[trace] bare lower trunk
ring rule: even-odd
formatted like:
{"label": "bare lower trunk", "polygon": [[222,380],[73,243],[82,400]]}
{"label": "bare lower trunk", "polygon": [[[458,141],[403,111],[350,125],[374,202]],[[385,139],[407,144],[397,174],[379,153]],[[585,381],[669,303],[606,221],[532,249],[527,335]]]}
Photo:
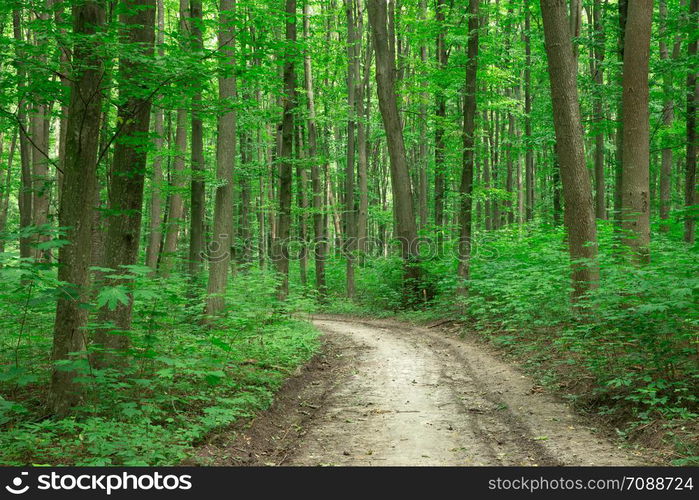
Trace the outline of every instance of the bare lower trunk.
{"label": "bare lower trunk", "polygon": [[[697,140],[696,131],[696,117],[697,103],[699,99],[699,81],[695,67],[693,72],[690,68],[687,78],[687,108],[686,130],[687,140],[685,174],[685,209],[689,212],[685,215],[684,226],[684,241],[693,245],[695,238],[696,214],[696,174]],[[696,27],[696,21],[699,10],[699,0],[690,0],[690,17]],[[690,61],[696,58],[699,42],[696,38],[688,46],[688,54]]]}

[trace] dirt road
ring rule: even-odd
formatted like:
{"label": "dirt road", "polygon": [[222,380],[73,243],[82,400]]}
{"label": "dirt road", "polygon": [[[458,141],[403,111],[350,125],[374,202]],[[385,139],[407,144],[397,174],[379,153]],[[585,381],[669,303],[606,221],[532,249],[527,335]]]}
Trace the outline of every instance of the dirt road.
{"label": "dirt road", "polygon": [[[326,356],[282,391],[274,407],[259,418],[231,444],[221,445],[230,452],[229,463],[283,465],[646,465],[650,461],[636,452],[624,450],[593,432],[561,402],[534,385],[533,381],[471,341],[446,335],[442,332],[389,321],[362,321],[323,317],[313,321],[325,334]],[[207,452],[209,456],[220,453],[220,449]]]}

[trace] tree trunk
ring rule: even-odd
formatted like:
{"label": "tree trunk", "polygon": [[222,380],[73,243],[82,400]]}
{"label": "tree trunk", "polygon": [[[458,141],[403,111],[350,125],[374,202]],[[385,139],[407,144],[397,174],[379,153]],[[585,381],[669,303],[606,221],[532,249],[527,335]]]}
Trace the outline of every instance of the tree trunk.
{"label": "tree trunk", "polygon": [[[615,227],[617,230],[622,228],[622,214],[623,170],[623,139],[624,135],[623,110],[623,99],[620,95],[617,104],[616,120],[617,118],[616,141],[615,187],[614,209],[615,215]],[[619,35],[617,43],[618,62],[622,67],[624,62],[624,52],[627,12],[628,8],[628,0],[618,0],[619,26]],[[622,86],[622,78],[623,74],[621,71],[618,78],[619,85]]]}
{"label": "tree trunk", "polygon": [[[52,360],[56,362],[74,359],[84,359],[86,346],[85,329],[88,318],[88,310],[84,305],[89,299],[88,285],[92,238],[93,201],[96,184],[97,157],[102,97],[101,87],[103,74],[103,62],[100,58],[99,38],[90,41],[91,36],[103,30],[105,22],[105,2],[88,0],[72,7],[73,33],[81,37],[73,48],[73,58],[85,63],[83,73],[71,75],[71,99],[68,109],[65,159],[59,220],[60,226],[69,228],[66,237],[70,242],[59,249],[58,264],[58,279],[65,284],[57,300],[52,353]],[[64,415],[82,399],[82,386],[73,379],[82,374],[79,369],[67,369],[56,366],[53,371],[49,399],[50,410],[57,415]],[[85,95],[94,96],[89,100],[80,99]]]}
{"label": "tree trunk", "polygon": [[[690,66],[687,78],[687,102],[686,107],[687,111],[686,128],[687,142],[685,174],[685,207],[686,213],[684,223],[684,241],[693,245],[695,239],[696,211],[696,168],[697,147],[696,124],[696,117],[697,103],[699,99],[699,82],[696,69],[692,70]],[[699,10],[699,0],[690,0],[689,15],[691,26],[696,27]],[[699,42],[696,37],[688,45],[688,57],[691,62],[696,59]]]}
{"label": "tree trunk", "polygon": [[[132,89],[137,88],[143,73],[147,72],[148,64],[147,59],[152,56],[154,41],[155,0],[124,0],[125,11],[120,15],[124,39],[140,48],[137,57],[120,59],[119,66],[121,87],[120,96],[125,102],[118,115],[117,122],[124,126],[117,132],[121,139],[115,144],[109,191],[109,209],[105,245],[105,265],[119,274],[127,272],[125,267],[136,263],[140,239],[142,204],[147,152],[141,145],[133,145],[134,140],[138,141],[148,133],[150,117],[151,100],[140,92],[134,94]],[[131,296],[126,304],[119,303],[114,309],[103,307],[99,315],[99,322],[114,324],[114,331],[109,327],[98,329],[94,340],[106,350],[96,354],[96,366],[113,366],[124,362],[124,351],[129,347],[129,338],[125,333],[130,329],[133,300]],[[114,279],[107,283],[113,286],[123,285],[129,279]]]}
{"label": "tree trunk", "polygon": [[459,260],[457,274],[463,281],[460,286],[461,293],[465,293],[467,289],[466,281],[470,278],[470,262],[472,242],[472,214],[473,202],[472,195],[473,189],[475,134],[476,100],[479,32],[479,0],[470,0],[468,8],[468,32],[467,55],[464,95],[463,150],[462,163],[463,167],[460,188],[460,208],[459,212],[460,234],[458,252]]}
{"label": "tree trunk", "polygon": [[635,0],[629,2],[626,26],[622,88],[622,118],[624,130],[623,136],[622,203],[622,227],[624,234],[623,242],[634,252],[636,261],[643,263],[649,261],[650,227],[649,168],[649,146],[648,75],[651,27],[653,7],[653,0]]}
{"label": "tree trunk", "polygon": [[236,0],[220,0],[218,44],[224,56],[221,61],[218,97],[224,111],[218,118],[216,152],[217,171],[217,186],[215,194],[214,219],[212,239],[208,249],[209,269],[209,277],[207,289],[206,314],[211,317],[220,314],[225,306],[225,293],[228,280],[228,266],[231,258],[233,194],[233,178],[235,163],[237,118],[235,108],[227,104],[236,99],[235,58],[235,38]]}
{"label": "tree trunk", "polygon": [[[434,182],[435,196],[435,210],[434,221],[437,232],[438,249],[440,254],[443,246],[445,185],[446,184],[445,159],[444,124],[446,120],[446,100],[443,89],[438,87],[436,92],[435,129],[435,178]],[[442,72],[446,69],[447,61],[447,53],[445,39],[445,15],[446,5],[445,0],[437,0],[435,16],[438,32],[436,40],[436,47],[437,69]]]}
{"label": "tree trunk", "polygon": [[376,75],[378,99],[388,145],[397,236],[400,242],[405,268],[404,281],[406,302],[408,303],[417,298],[417,281],[420,276],[420,269],[417,264],[419,258],[416,226],[405,147],[395,91],[394,62],[389,46],[387,23],[387,6],[383,0],[368,0],[369,21],[371,25],[376,62]]}
{"label": "tree trunk", "polygon": [[587,291],[596,286],[599,278],[599,269],[596,261],[597,253],[597,238],[590,181],[585,162],[583,132],[581,121],[577,85],[577,66],[566,16],[566,0],[541,0],[547,58],[551,89],[554,124],[557,144],[556,151],[560,166],[560,173],[565,201],[564,220],[567,229],[569,250],[572,266],[573,299],[579,298]]}
{"label": "tree trunk", "polygon": [[285,0],[285,10],[286,16],[285,37],[287,45],[284,59],[283,78],[284,84],[283,107],[283,116],[281,130],[281,137],[279,179],[279,218],[275,245],[274,258],[277,270],[281,275],[282,280],[279,286],[278,295],[280,300],[285,300],[289,290],[289,257],[288,246],[290,234],[291,216],[291,192],[292,184],[294,116],[296,105],[296,96],[295,91],[296,81],[293,55],[296,50],[296,0]]}
{"label": "tree trunk", "polygon": [[[205,185],[204,181],[205,169],[203,146],[203,127],[201,115],[202,99],[201,91],[197,90],[192,97],[191,138],[191,155],[192,173],[190,207],[191,211],[190,224],[189,273],[192,277],[196,277],[201,271],[205,243],[204,239],[205,213]],[[192,51],[203,56],[203,39],[202,0],[190,0],[190,12],[191,16],[190,25],[192,40]],[[196,89],[201,88],[201,82],[195,82]]]}
{"label": "tree trunk", "polygon": [[603,76],[605,52],[605,39],[601,0],[595,0],[593,7],[592,16],[594,46],[591,51],[593,55],[593,78],[595,87],[594,94],[593,114],[595,133],[595,150],[594,161],[595,183],[595,214],[598,219],[607,219],[606,209],[604,167],[605,160],[604,156],[603,105]]}
{"label": "tree trunk", "polygon": [[[670,227],[665,221],[669,220],[669,216],[671,205],[671,190],[673,154],[672,146],[666,137],[665,142],[661,155],[660,192],[659,214],[661,221],[659,228],[661,232],[668,232]],[[666,71],[663,76],[663,91],[665,96],[662,119],[663,125],[667,130],[671,129],[674,118],[674,101],[672,97],[673,89],[673,84],[670,72]],[[660,45],[660,56],[662,61],[669,62],[670,56],[666,40],[661,38]],[[660,10],[661,24],[665,24],[667,20],[667,5],[665,0],[661,0],[659,8]],[[677,36],[672,53],[672,59],[675,60],[679,56],[680,46],[680,38]],[[663,27],[661,32],[661,36],[667,36],[667,28]]]}
{"label": "tree trunk", "polygon": [[531,119],[532,106],[531,85],[531,54],[530,31],[530,13],[528,3],[525,7],[525,80],[524,84],[525,88],[525,130],[526,142],[525,165],[525,199],[526,220],[529,221],[533,219],[534,209],[534,185],[535,181],[534,176],[534,166]]}
{"label": "tree trunk", "polygon": [[[21,175],[20,192],[18,197],[20,218],[19,225],[21,231],[32,225],[32,204],[33,200],[32,191],[31,156],[31,145],[27,133],[27,122],[26,105],[24,94],[26,71],[23,61],[26,57],[20,48],[23,41],[21,21],[22,15],[22,10],[12,10],[14,37],[17,43],[16,60],[15,65],[17,74],[19,101],[17,107],[17,120],[19,132]],[[21,258],[26,259],[32,257],[31,237],[24,233],[19,242]]]}
{"label": "tree trunk", "polygon": [[[313,83],[312,62],[310,54],[307,50],[304,55],[304,81],[307,100],[308,116],[307,120],[309,155],[311,162],[311,171],[314,238],[314,253],[316,288],[321,301],[325,300],[327,292],[325,277],[325,262],[327,251],[327,240],[325,228],[324,207],[325,188],[322,181],[318,155],[316,117]],[[309,40],[310,22],[310,15],[309,0],[305,0],[303,7],[303,32],[304,40]]]}
{"label": "tree trunk", "polygon": [[359,43],[361,39],[357,32],[357,28],[355,20],[355,0],[345,0],[345,6],[347,22],[347,49],[348,61],[347,84],[347,108],[348,112],[345,181],[345,214],[344,221],[345,225],[343,250],[346,257],[346,287],[347,297],[351,299],[355,294],[355,283],[354,272],[356,241],[357,230],[356,226],[355,197],[354,193],[355,183],[355,160],[356,138],[355,134],[356,126],[357,99],[356,92],[359,75]]}
{"label": "tree trunk", "polygon": [[[162,164],[163,156],[159,153],[163,150],[164,138],[164,112],[162,108],[158,107],[155,112],[154,121],[154,132],[155,136],[154,143],[155,155],[153,161],[153,175],[151,185],[151,194],[149,228],[149,236],[146,257],[146,265],[153,270],[157,269],[162,240],[162,222],[161,218],[162,206],[162,187],[163,183]],[[163,0],[157,0],[157,24],[156,41],[159,57],[164,57],[163,39],[164,25],[164,5]]]}

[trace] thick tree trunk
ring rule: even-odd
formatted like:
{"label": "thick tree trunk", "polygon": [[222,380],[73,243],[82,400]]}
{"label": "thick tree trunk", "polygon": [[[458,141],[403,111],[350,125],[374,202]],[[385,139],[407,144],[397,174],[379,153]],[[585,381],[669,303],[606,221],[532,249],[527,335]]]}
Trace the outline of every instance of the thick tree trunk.
{"label": "thick tree trunk", "polygon": [[404,282],[406,303],[416,299],[417,288],[420,270],[416,262],[419,258],[416,226],[405,147],[395,91],[394,62],[389,46],[387,22],[387,7],[383,0],[368,0],[369,21],[371,25],[376,62],[376,76],[379,105],[387,139],[389,154],[395,218],[397,234],[400,243],[405,266]]}
{"label": "thick tree trunk", "polygon": [[472,242],[472,214],[473,202],[472,195],[473,189],[475,134],[476,100],[479,32],[479,0],[470,0],[468,8],[468,30],[467,57],[464,96],[463,151],[460,191],[460,208],[459,212],[460,234],[458,253],[459,260],[457,274],[463,281],[460,286],[462,293],[466,293],[467,287],[466,281],[470,278],[470,262]]}
{"label": "thick tree trunk", "polygon": [[291,216],[291,198],[292,184],[294,115],[296,106],[296,81],[293,55],[296,50],[296,0],[285,0],[286,25],[285,30],[285,37],[287,44],[284,62],[283,75],[284,86],[283,105],[283,114],[281,130],[281,135],[279,185],[279,218],[275,245],[274,258],[277,270],[281,276],[281,282],[279,286],[278,293],[280,300],[286,299],[289,291],[289,254],[288,247],[290,234]]}
{"label": "thick tree trunk", "polygon": [[622,203],[622,227],[624,234],[623,242],[634,252],[636,261],[643,263],[649,261],[650,227],[649,155],[648,69],[649,65],[650,37],[653,8],[653,0],[635,0],[629,2],[626,26],[622,88],[622,118],[624,130],[623,136]]}
{"label": "thick tree trunk", "polygon": [[[89,299],[88,285],[92,238],[93,201],[96,184],[97,157],[102,97],[103,67],[98,40],[91,40],[90,36],[102,30],[105,23],[105,1],[86,1],[73,7],[73,33],[82,37],[73,46],[73,57],[85,63],[83,73],[71,75],[71,99],[68,109],[65,159],[59,220],[60,226],[70,228],[65,238],[71,242],[59,248],[58,264],[58,279],[65,284],[57,300],[52,353],[52,361],[60,361],[84,359],[86,346],[85,329],[88,318],[88,310],[84,305]],[[73,379],[81,374],[80,370],[55,367],[52,376],[49,404],[51,411],[58,415],[63,415],[82,400],[82,386]],[[86,95],[93,96],[88,101],[79,97]]]}
{"label": "thick tree trunk", "polygon": [[[144,178],[147,156],[145,148],[133,144],[133,140],[141,140],[149,131],[151,100],[141,92],[134,93],[148,67],[148,63],[144,60],[152,55],[154,43],[154,25],[156,6],[155,0],[124,0],[125,11],[120,15],[124,38],[139,48],[139,56],[132,59],[122,58],[119,63],[122,86],[119,93],[126,103],[119,111],[117,122],[124,125],[118,133],[120,140],[115,144],[109,192],[109,216],[107,220],[105,247],[105,265],[119,274],[126,272],[124,267],[136,264],[140,239]],[[114,324],[114,329],[107,327],[97,331],[95,341],[106,350],[98,354],[95,359],[97,366],[111,366],[124,362],[124,351],[129,347],[129,337],[125,334],[131,327],[133,298],[129,297],[128,303],[118,305],[112,309],[105,307],[100,311],[99,322]],[[118,279],[107,282],[113,286],[123,284],[125,280]]]}
{"label": "thick tree trunk", "polygon": [[541,0],[545,39],[552,98],[554,125],[557,144],[556,151],[560,165],[560,172],[565,202],[564,219],[568,235],[569,252],[572,263],[573,298],[577,299],[587,291],[596,286],[599,279],[599,269],[596,261],[597,253],[597,239],[591,187],[589,176],[585,163],[583,132],[581,121],[576,77],[577,67],[567,21],[565,0]]}
{"label": "thick tree trunk", "polygon": [[[218,118],[216,152],[217,171],[217,186],[215,194],[214,219],[212,239],[208,249],[209,269],[209,277],[207,289],[206,314],[212,317],[221,313],[225,305],[225,293],[228,280],[228,267],[231,257],[233,194],[233,178],[235,163],[237,118],[235,108],[229,105],[236,98],[235,59],[234,60],[236,0],[221,0],[220,5],[218,43],[224,56],[221,63],[218,94],[219,100],[225,110]],[[264,225],[259,229],[264,230]]]}

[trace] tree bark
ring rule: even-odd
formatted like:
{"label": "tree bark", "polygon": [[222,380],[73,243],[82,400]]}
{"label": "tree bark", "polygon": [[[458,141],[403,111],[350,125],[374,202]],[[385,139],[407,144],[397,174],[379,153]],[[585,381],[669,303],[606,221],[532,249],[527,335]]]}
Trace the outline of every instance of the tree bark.
{"label": "tree bark", "polygon": [[[202,102],[201,91],[197,90],[192,97],[191,136],[191,158],[192,170],[190,208],[191,212],[190,223],[189,274],[195,278],[201,271],[204,253],[205,239],[204,229],[205,223],[205,186],[204,179],[205,169],[203,145],[203,126],[201,114]],[[202,0],[190,0],[190,28],[192,39],[192,51],[203,56],[203,37]],[[196,88],[201,88],[200,82],[195,82]]]}
{"label": "tree bark", "polygon": [[[119,140],[115,144],[109,191],[109,214],[107,221],[105,248],[105,266],[119,274],[127,272],[125,267],[136,264],[140,239],[144,182],[147,154],[141,144],[132,144],[147,135],[149,129],[151,100],[140,88],[141,79],[148,71],[147,59],[153,55],[156,0],[124,0],[124,12],[120,15],[124,39],[140,48],[138,56],[132,59],[124,57],[119,62],[122,86],[118,92],[125,103],[119,110],[117,122],[124,125],[119,132]],[[125,334],[131,327],[133,297],[129,296],[128,304],[118,304],[112,309],[104,307],[100,310],[99,321],[115,326],[101,328],[96,332],[95,340],[105,351],[96,353],[95,360],[96,366],[112,366],[121,364],[125,361],[124,352],[129,346],[129,337]],[[128,279],[119,278],[107,281],[112,287],[128,283]]]}
{"label": "tree bark", "polygon": [[478,60],[479,26],[479,0],[470,0],[468,7],[468,31],[467,56],[464,95],[463,150],[462,165],[462,172],[460,188],[460,208],[459,212],[460,232],[458,255],[459,259],[457,272],[459,277],[463,280],[460,286],[460,292],[465,293],[467,289],[467,281],[470,277],[470,262],[472,243],[473,174],[474,176],[476,97]]}
{"label": "tree bark", "polygon": [[274,258],[277,270],[281,277],[278,293],[279,300],[285,300],[289,291],[289,254],[288,247],[290,234],[291,216],[291,193],[292,183],[294,116],[296,105],[296,80],[294,64],[294,58],[296,50],[296,0],[285,0],[286,21],[285,26],[285,36],[287,47],[285,54],[283,73],[284,89],[281,134],[279,185],[279,217],[275,245]]}
{"label": "tree bark", "polygon": [[[318,157],[317,132],[312,65],[312,61],[310,53],[307,49],[304,55],[304,82],[307,99],[308,116],[307,121],[309,155],[311,163],[311,171],[314,241],[314,255],[316,287],[320,300],[324,302],[327,292],[325,277],[325,262],[327,251],[327,240],[325,228],[324,205],[325,189],[321,175],[321,170]],[[309,0],[305,0],[303,7],[303,34],[304,40],[308,41],[310,36],[310,13]]]}
{"label": "tree bark", "polygon": [[405,147],[395,91],[394,62],[389,46],[387,22],[387,4],[382,0],[368,0],[368,10],[373,39],[374,50],[376,57],[376,76],[379,105],[388,145],[397,236],[400,242],[405,267],[404,280],[405,290],[404,297],[407,304],[417,298],[417,282],[420,276],[420,269],[417,264],[419,258],[416,226]]}
{"label": "tree bark", "polygon": [[560,166],[560,173],[565,203],[564,220],[568,235],[568,242],[572,268],[573,299],[578,299],[587,291],[597,286],[599,278],[599,269],[596,261],[597,253],[597,240],[591,188],[589,176],[585,163],[583,132],[581,121],[577,85],[577,66],[566,16],[566,0],[541,0],[545,40],[552,99],[554,125],[557,145],[556,151]]}
{"label": "tree bark", "polygon": [[217,186],[215,194],[214,219],[212,239],[208,249],[209,269],[209,277],[207,289],[206,314],[211,317],[220,314],[225,306],[225,293],[228,280],[228,266],[231,258],[233,194],[233,178],[235,163],[237,118],[235,109],[231,104],[236,99],[235,58],[234,60],[236,5],[235,0],[220,0],[218,44],[224,56],[221,63],[219,80],[218,99],[225,111],[218,117],[216,152],[217,171]]}
{"label": "tree bark", "polygon": [[[148,243],[146,255],[146,265],[152,269],[157,270],[162,241],[162,221],[161,217],[162,207],[162,187],[163,183],[162,164],[163,156],[159,153],[163,150],[164,138],[164,110],[159,106],[154,113],[154,148],[156,153],[153,160],[153,175],[151,185],[151,192],[150,211]],[[157,0],[157,24],[156,41],[159,57],[164,57],[164,0]]]}
{"label": "tree bark", "polygon": [[[52,355],[53,362],[85,358],[88,309],[84,305],[89,299],[89,271],[92,241],[93,202],[96,185],[97,156],[102,98],[103,65],[99,38],[90,39],[105,28],[105,1],[87,0],[73,7],[73,33],[81,37],[76,39],[73,51],[74,60],[84,62],[83,70],[71,77],[71,97],[68,109],[65,158],[59,221],[60,226],[69,228],[66,237],[71,242],[59,248],[58,263],[58,280],[65,284],[57,300]],[[52,412],[58,415],[65,415],[82,400],[83,386],[73,379],[81,374],[79,369],[66,369],[57,365],[53,369],[49,399],[49,405]],[[93,96],[86,100],[79,96]]]}
{"label": "tree bark", "polygon": [[[436,102],[435,119],[435,178],[434,182],[435,190],[435,210],[434,221],[437,232],[438,248],[440,252],[443,248],[445,187],[446,187],[444,125],[446,118],[446,100],[443,88],[437,88],[435,98]],[[438,31],[436,39],[436,47],[437,69],[443,72],[446,68],[448,55],[447,54],[445,38],[445,15],[446,5],[445,0],[437,0],[435,16]]]}
{"label": "tree bark", "polygon": [[[687,78],[687,105],[686,131],[687,139],[685,174],[685,210],[687,210],[684,221],[684,241],[693,245],[695,239],[696,213],[696,172],[697,143],[696,128],[696,117],[697,103],[699,99],[699,81],[696,68],[692,71],[691,66]],[[696,27],[699,10],[699,0],[689,0],[689,17],[691,25]],[[696,37],[688,45],[688,57],[691,62],[696,59],[699,42]]]}
{"label": "tree bark", "polygon": [[649,145],[648,76],[651,26],[653,9],[653,0],[634,0],[629,3],[625,37],[622,87],[623,155],[622,184],[622,228],[625,234],[622,241],[633,251],[635,260],[641,263],[649,262],[650,226]]}

